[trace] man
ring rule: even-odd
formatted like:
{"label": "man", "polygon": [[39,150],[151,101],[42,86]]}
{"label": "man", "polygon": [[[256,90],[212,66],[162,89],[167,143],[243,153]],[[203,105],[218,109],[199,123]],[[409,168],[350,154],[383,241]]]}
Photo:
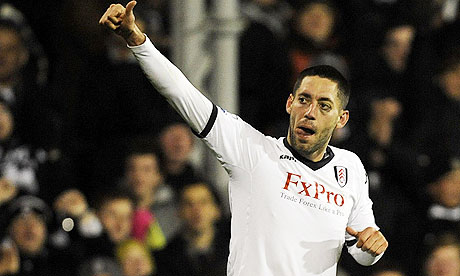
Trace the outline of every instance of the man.
{"label": "man", "polygon": [[194,149],[194,138],[192,133],[187,125],[181,122],[176,122],[170,124],[163,129],[159,135],[158,140],[161,151],[161,163],[165,181],[169,185],[177,192],[186,184],[197,182],[201,178],[201,173],[190,161],[192,152]]}
{"label": "man", "polygon": [[346,239],[349,251],[360,264],[371,265],[377,261],[389,245],[375,224],[371,206],[373,202],[368,198],[366,173],[358,157],[354,153],[327,146],[334,129],[344,127],[349,117],[348,111],[344,110],[349,96],[346,80],[333,68],[325,66],[304,70],[286,104],[286,109],[290,116],[290,125],[287,138],[274,139],[263,135],[238,117],[216,106],[197,90],[176,67],[160,54],[136,25],[133,9],[137,2],[131,0],[125,8],[119,4],[110,6],[99,22],[115,31],[126,40],[150,81],[181,115],[210,148],[230,175],[229,189],[232,214],[230,253],[228,261],[227,275],[336,275],[337,262]]}
{"label": "man", "polygon": [[[159,252],[156,256],[159,275],[190,276],[200,275],[201,276],[219,276],[226,275],[226,266],[228,254],[229,231],[226,219],[222,219],[222,213],[218,198],[217,191],[213,190],[211,186],[203,182],[185,184],[179,192],[179,214],[183,224],[181,231],[174,237],[164,250]],[[181,265],[177,265],[177,260],[181,260]]]}
{"label": "man", "polygon": [[180,224],[179,219],[176,214],[176,206],[173,189],[163,181],[164,177],[160,167],[160,161],[157,153],[147,142],[145,145],[141,139],[132,148],[125,158],[125,165],[124,180],[127,187],[136,196],[136,204],[133,233],[136,238],[144,237],[141,240],[149,240],[152,242],[151,247],[157,249],[163,246],[163,242],[156,244],[155,239],[150,239],[147,232],[154,215],[157,229],[161,229],[161,236],[167,240],[171,238],[178,229]]}
{"label": "man", "polygon": [[[57,241],[55,234],[57,232],[51,232],[51,223],[53,215],[52,211],[44,201],[37,197],[29,195],[24,195],[13,200],[7,207],[7,226],[8,234],[6,239],[10,241],[5,248],[5,243],[0,246],[2,254],[0,257],[0,275],[19,275],[23,276],[28,275],[75,275],[75,270],[76,260],[70,248]],[[10,263],[5,271],[5,260]]]}

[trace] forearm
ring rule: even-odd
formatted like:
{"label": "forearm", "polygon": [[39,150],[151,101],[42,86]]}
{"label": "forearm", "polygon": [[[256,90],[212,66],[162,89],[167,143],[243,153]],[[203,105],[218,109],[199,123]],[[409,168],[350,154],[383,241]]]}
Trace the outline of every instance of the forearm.
{"label": "forearm", "polygon": [[145,36],[146,40],[143,44],[135,46],[129,46],[137,59],[141,67],[149,80],[158,91],[159,93],[163,95],[196,132],[200,133],[206,125],[212,112],[213,104],[191,84],[180,70],[175,66],[155,48],[149,39]]}

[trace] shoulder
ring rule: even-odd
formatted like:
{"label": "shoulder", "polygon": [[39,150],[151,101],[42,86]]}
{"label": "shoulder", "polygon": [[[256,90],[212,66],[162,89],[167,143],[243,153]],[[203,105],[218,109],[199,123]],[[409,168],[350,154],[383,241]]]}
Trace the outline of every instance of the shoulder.
{"label": "shoulder", "polygon": [[[331,146],[331,150],[333,151],[334,155],[334,162],[332,162],[335,168],[346,168],[348,174],[351,179],[357,180],[357,182],[367,182],[367,173],[365,168],[361,160],[358,155],[351,151]],[[354,182],[356,181],[351,181]]]}
{"label": "shoulder", "polygon": [[358,164],[362,166],[362,164],[361,160],[356,153],[352,152],[352,151],[341,148],[330,146],[330,147],[334,154],[337,159],[341,160],[343,159],[350,163],[350,162],[353,164]]}

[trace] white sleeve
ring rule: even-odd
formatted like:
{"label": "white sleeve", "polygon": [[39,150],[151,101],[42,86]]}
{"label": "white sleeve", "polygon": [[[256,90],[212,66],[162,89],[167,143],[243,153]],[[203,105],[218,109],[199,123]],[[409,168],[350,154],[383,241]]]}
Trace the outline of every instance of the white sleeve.
{"label": "white sleeve", "polygon": [[143,44],[136,46],[128,46],[131,50],[138,61],[142,69],[151,83],[167,100],[197,134],[201,133],[205,128],[213,112],[213,103],[208,99],[189,82],[182,72],[156,49],[148,37],[146,35],[146,40]]}
{"label": "white sleeve", "polygon": [[360,264],[364,266],[369,266],[374,264],[385,254],[383,253],[377,256],[374,256],[368,253],[363,251],[359,248],[357,247],[355,242],[355,244],[347,248],[350,255]]}
{"label": "white sleeve", "polygon": [[[352,209],[347,225],[357,231],[362,231],[368,227],[372,227],[378,230],[380,228],[376,225],[372,207],[372,202],[369,196],[369,187],[367,174],[359,158],[357,162],[358,183],[356,183],[357,195],[356,203]],[[346,234],[346,244],[349,252],[358,263],[365,266],[369,266],[374,264],[382,257],[383,253],[377,256],[373,256],[368,253],[363,251],[356,246],[356,238],[347,233]]]}
{"label": "white sleeve", "polygon": [[[246,123],[237,116],[217,107],[191,84],[180,70],[175,66],[155,48],[147,36],[146,41],[142,44],[138,46],[128,46],[134,54],[146,76],[157,90],[159,91],[184,119],[200,138],[206,138],[205,141],[219,160],[227,169],[226,165],[237,165],[247,168],[251,168],[257,160],[257,155],[254,156],[255,147],[252,145],[259,145],[264,136],[259,132]],[[244,137],[247,139],[240,139]]]}

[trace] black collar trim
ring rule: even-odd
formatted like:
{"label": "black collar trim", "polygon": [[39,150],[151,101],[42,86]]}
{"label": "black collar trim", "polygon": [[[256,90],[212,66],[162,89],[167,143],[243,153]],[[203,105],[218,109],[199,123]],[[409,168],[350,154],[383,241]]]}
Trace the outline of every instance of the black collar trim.
{"label": "black collar trim", "polygon": [[317,170],[323,167],[327,164],[333,159],[334,155],[333,151],[332,150],[329,146],[326,148],[326,152],[322,160],[321,160],[317,162],[312,161],[304,157],[293,148],[288,142],[286,136],[283,140],[283,142],[286,148],[288,148],[295,158],[303,163],[311,169],[313,170]]}

